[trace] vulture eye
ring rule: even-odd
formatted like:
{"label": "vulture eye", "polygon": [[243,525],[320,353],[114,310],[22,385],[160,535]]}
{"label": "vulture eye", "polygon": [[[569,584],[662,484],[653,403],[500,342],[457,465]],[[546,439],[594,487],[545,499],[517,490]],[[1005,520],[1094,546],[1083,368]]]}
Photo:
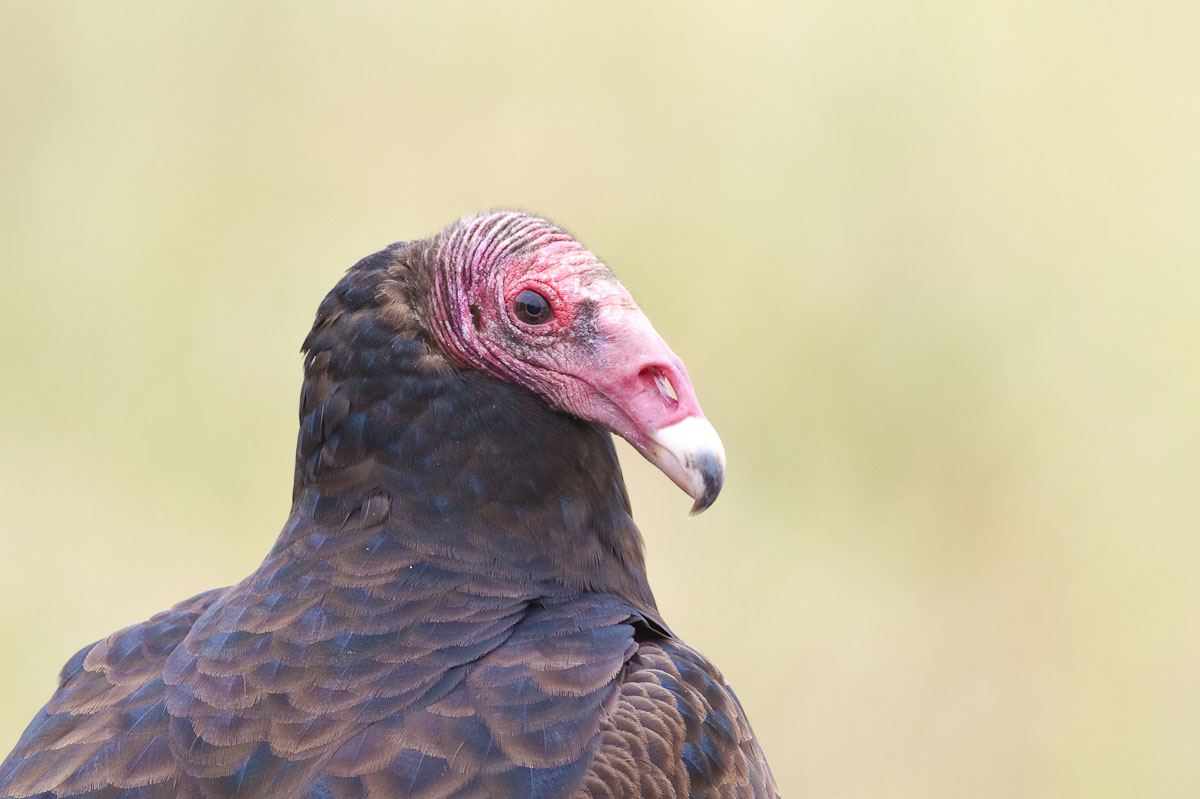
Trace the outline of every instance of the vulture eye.
{"label": "vulture eye", "polygon": [[530,289],[525,289],[516,296],[513,302],[513,310],[518,319],[527,324],[536,326],[544,324],[554,319],[554,313],[549,302],[539,293]]}

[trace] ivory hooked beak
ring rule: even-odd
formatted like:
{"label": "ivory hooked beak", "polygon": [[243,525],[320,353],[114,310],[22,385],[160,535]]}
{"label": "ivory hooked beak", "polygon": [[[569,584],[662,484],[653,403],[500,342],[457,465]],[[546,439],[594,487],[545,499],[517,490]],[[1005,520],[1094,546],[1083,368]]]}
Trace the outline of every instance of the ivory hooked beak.
{"label": "ivory hooked beak", "polygon": [[722,487],[725,470],[725,453],[721,440],[712,425],[704,417],[688,416],[680,421],[651,433],[652,444],[645,455],[677,485],[696,501],[688,516],[695,516],[710,507],[716,499]]}

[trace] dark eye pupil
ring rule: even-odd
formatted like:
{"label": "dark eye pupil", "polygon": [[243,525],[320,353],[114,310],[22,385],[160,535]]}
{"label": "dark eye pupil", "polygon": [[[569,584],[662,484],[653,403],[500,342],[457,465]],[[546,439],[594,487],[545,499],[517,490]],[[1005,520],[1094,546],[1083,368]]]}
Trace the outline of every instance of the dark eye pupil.
{"label": "dark eye pupil", "polygon": [[525,289],[518,294],[514,300],[513,309],[519,319],[527,324],[534,325],[544,324],[553,318],[553,312],[549,303],[542,295],[532,289]]}

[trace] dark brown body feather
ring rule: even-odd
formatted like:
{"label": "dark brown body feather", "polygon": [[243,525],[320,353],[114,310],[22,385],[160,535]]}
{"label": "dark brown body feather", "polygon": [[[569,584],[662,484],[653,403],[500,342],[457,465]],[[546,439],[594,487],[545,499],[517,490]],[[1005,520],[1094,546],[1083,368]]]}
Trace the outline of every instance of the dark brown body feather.
{"label": "dark brown body feather", "polygon": [[126,799],[168,797],[770,797],[778,792],[737,701],[711,663],[673,637],[659,616],[645,577],[640,544],[608,433],[550,409],[525,389],[449,365],[420,325],[429,266],[420,246],[397,245],[357,264],[324,302],[308,341],[293,509],[281,535],[260,569],[236,586],[206,593],[86,648],[65,665],[58,690],[0,768],[0,796]]}

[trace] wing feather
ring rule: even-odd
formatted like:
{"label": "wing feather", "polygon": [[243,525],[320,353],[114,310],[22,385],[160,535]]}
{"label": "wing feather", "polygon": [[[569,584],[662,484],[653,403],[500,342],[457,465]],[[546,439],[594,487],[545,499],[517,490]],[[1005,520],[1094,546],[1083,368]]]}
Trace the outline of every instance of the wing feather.
{"label": "wing feather", "polygon": [[143,623],[123,629],[79,651],[63,668],[56,693],[31,722],[12,753],[0,768],[0,789],[4,796],[24,797],[41,795],[93,797],[116,796],[124,789],[137,789],[137,796],[159,796],[156,785],[166,786],[164,795],[174,795],[168,784],[177,769],[167,744],[169,720],[165,707],[165,686],[160,675],[167,656],[180,643],[200,615],[223,593],[219,590],[192,597]]}
{"label": "wing feather", "polygon": [[605,718],[594,759],[580,795],[589,799],[682,799],[686,797],[750,797],[770,799],[779,795],[769,768],[739,702],[717,669],[702,654],[671,637],[642,641],[628,669],[611,712]]}

